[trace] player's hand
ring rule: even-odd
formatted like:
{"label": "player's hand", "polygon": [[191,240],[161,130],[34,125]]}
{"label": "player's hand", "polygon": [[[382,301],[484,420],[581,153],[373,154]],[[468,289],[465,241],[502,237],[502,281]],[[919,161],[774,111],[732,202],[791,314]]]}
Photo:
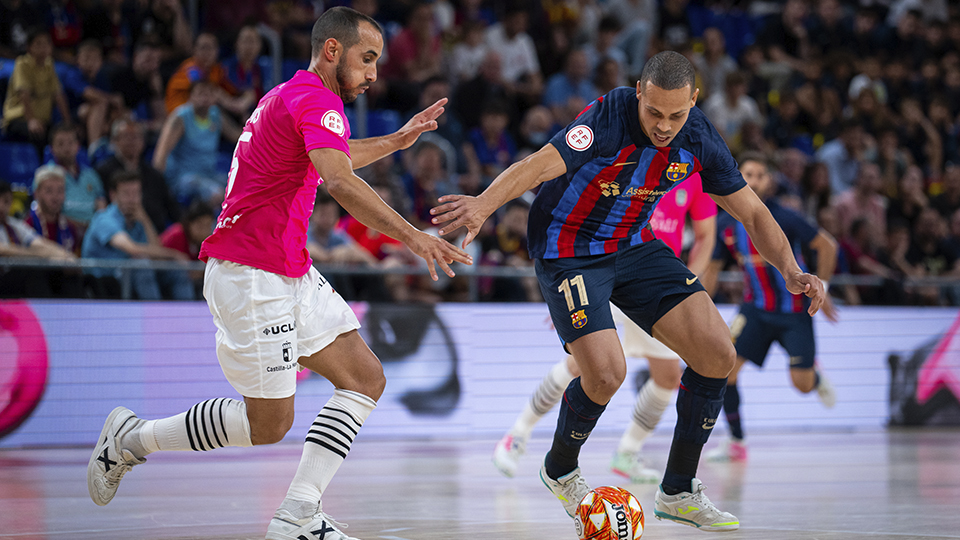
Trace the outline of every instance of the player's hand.
{"label": "player's hand", "polygon": [[465,249],[479,233],[480,229],[484,222],[495,209],[486,208],[481,198],[462,195],[446,195],[439,198],[439,202],[444,203],[434,208],[429,212],[435,217],[431,220],[434,225],[442,225],[439,234],[444,235],[454,231],[461,227],[466,227],[468,231],[461,246]]}
{"label": "player's hand", "polygon": [[447,98],[442,98],[432,105],[415,115],[397,132],[400,137],[400,145],[401,149],[409,148],[418,138],[424,132],[436,130],[438,126],[436,119],[444,112],[444,105],[448,102]]}
{"label": "player's hand", "polygon": [[436,270],[435,263],[450,277],[456,277],[454,272],[448,264],[455,262],[471,265],[473,261],[472,257],[461,249],[440,238],[426,233],[419,232],[406,244],[412,252],[426,261],[431,278],[436,282],[439,278]]}
{"label": "player's hand", "polygon": [[821,309],[826,299],[826,291],[822,282],[817,276],[807,273],[798,273],[785,280],[786,287],[792,294],[804,294],[812,300],[808,312],[811,316]]}

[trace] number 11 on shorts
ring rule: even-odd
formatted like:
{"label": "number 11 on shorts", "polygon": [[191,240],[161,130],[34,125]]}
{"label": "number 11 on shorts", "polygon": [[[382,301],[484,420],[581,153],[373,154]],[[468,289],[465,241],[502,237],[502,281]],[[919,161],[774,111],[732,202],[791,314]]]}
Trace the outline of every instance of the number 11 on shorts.
{"label": "number 11 on shorts", "polygon": [[576,308],[573,297],[572,290],[573,285],[577,288],[581,307],[589,304],[585,283],[582,275],[578,275],[572,279],[564,279],[560,286],[558,287],[558,291],[564,293],[567,306],[569,311],[574,311]]}

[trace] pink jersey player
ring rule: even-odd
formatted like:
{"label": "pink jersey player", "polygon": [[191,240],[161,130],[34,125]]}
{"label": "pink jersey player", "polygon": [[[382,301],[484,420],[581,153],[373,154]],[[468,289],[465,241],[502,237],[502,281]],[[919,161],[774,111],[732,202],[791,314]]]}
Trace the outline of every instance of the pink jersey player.
{"label": "pink jersey player", "polygon": [[349,155],[350,128],[345,119],[342,100],[324,86],[316,74],[301,69],[291,80],[276,87],[264,96],[243,129],[233,156],[223,208],[214,233],[203,243],[200,256],[205,262],[211,257],[251,266],[290,277],[299,277],[305,274],[312,263],[306,248],[308,224],[320,179],[308,156],[309,150],[322,147],[338,149]]}
{"label": "pink jersey player", "polygon": [[321,495],[352,446],[354,437],[374,408],[386,384],[381,363],[357,331],[361,323],[350,307],[313,265],[306,248],[308,222],[320,183],[358,221],[404,243],[415,254],[425,260],[435,280],[437,265],[452,278],[451,262],[470,264],[473,260],[461,249],[415,228],[387,205],[353,170],[411,146],[423,132],[435,129],[445,98],[417,114],[397,132],[377,138],[352,140],[343,109],[377,79],[377,61],[383,50],[383,30],[374,19],[346,7],[331,7],[320,16],[311,32],[312,54],[310,66],[265,95],[247,122],[233,156],[225,198],[215,232],[202,244],[200,258],[206,262],[203,291],[216,327],[216,353],[226,378],[243,399],[215,398],[198,403],[179,415],[153,420],[139,419],[130,409],[119,407],[109,414],[88,465],[88,490],[96,505],[109,504],[123,475],[150,453],[163,450],[214,450],[225,447],[279,442],[293,425],[297,371],[308,368],[329,380],[334,392],[311,426],[294,479],[267,528],[266,540],[350,540],[320,506]]}
{"label": "pink jersey player", "polygon": [[[650,220],[650,224],[656,237],[664,241],[673,251],[679,257],[681,253],[685,218],[688,214],[693,222],[709,220],[717,215],[717,205],[708,195],[703,192],[699,173],[695,174],[675,187],[660,199]],[[695,269],[695,274],[700,272],[704,269]]]}

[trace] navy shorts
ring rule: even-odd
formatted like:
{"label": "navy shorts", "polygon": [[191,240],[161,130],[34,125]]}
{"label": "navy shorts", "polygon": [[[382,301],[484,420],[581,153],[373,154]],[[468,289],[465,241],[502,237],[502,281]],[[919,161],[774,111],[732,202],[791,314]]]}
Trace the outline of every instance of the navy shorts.
{"label": "navy shorts", "polygon": [[743,304],[740,308],[740,312],[731,325],[731,334],[738,355],[762,368],[770,347],[774,341],[778,341],[790,357],[790,368],[804,369],[813,368],[816,354],[812,318],[806,311],[797,313],[778,313],[768,312],[750,304]]}
{"label": "navy shorts", "polygon": [[590,333],[615,327],[610,307],[611,302],[646,332],[652,335],[652,327],[661,317],[690,295],[704,289],[697,278],[662,240],[654,240],[606,255],[536,260],[535,267],[541,291],[548,305],[552,320],[562,342],[566,344]]}

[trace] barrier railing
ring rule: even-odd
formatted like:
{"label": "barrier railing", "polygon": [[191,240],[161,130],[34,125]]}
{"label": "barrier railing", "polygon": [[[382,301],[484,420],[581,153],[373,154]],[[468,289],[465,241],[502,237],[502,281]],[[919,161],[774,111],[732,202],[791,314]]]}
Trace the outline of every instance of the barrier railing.
{"label": "barrier railing", "polygon": [[[61,269],[65,270],[114,269],[121,286],[122,299],[132,299],[132,289],[131,272],[148,269],[163,271],[202,271],[206,265],[198,260],[189,262],[134,259],[81,259],[71,262],[19,257],[0,257],[0,273],[11,268]],[[479,291],[477,282],[479,278],[519,278],[536,277],[533,267],[459,266],[455,270],[458,274],[469,278],[469,297],[471,301],[479,301]],[[317,269],[325,276],[404,275],[430,275],[424,266],[412,266],[385,268],[355,266],[351,265],[328,265],[316,264]],[[850,285],[869,287],[881,287],[890,285],[889,280],[876,276],[852,275],[835,275],[831,280],[831,287]],[[960,277],[936,277],[908,278],[901,279],[900,284],[909,287],[960,287]],[[740,271],[721,272],[718,279],[722,283],[740,282],[744,278]]]}

